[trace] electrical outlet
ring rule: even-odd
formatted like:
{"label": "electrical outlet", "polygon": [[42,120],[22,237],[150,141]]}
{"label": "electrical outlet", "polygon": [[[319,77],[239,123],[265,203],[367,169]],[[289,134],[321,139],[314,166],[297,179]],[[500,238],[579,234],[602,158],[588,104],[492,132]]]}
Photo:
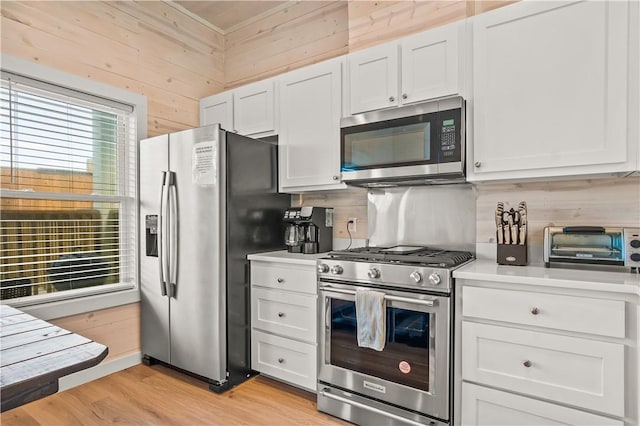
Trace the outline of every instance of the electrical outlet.
{"label": "electrical outlet", "polygon": [[357,230],[357,218],[355,217],[350,217],[347,222],[351,222],[348,226],[350,225],[350,230],[355,233]]}

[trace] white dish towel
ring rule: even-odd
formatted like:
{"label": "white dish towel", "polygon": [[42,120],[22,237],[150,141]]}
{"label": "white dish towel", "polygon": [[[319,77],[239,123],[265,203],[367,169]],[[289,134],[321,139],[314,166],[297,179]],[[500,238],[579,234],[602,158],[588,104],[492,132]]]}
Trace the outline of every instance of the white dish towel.
{"label": "white dish towel", "polygon": [[386,317],[385,294],[381,292],[361,289],[357,289],[355,298],[357,327],[357,334],[358,346],[373,349],[377,351],[383,351],[386,340],[385,329]]}

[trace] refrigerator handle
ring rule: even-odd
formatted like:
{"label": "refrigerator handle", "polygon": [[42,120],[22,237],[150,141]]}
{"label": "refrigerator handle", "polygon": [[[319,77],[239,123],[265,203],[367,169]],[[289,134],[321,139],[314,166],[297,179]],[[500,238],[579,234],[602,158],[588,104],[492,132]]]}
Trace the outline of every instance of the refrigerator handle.
{"label": "refrigerator handle", "polygon": [[160,204],[158,226],[158,252],[159,274],[162,296],[167,296],[167,290],[164,270],[165,268],[164,249],[163,245],[164,241],[163,223],[166,217],[165,216],[163,207],[165,199],[166,177],[167,172],[163,171],[162,174],[162,181],[160,199]]}
{"label": "refrigerator handle", "polygon": [[169,243],[169,278],[168,276],[169,282],[168,289],[169,297],[176,298],[177,285],[177,281],[178,242],[179,238],[178,231],[178,223],[179,219],[178,212],[178,206],[176,180],[176,172],[169,172],[168,179],[168,190],[169,194],[168,203],[170,209],[169,218],[170,218],[169,223],[170,234]]}

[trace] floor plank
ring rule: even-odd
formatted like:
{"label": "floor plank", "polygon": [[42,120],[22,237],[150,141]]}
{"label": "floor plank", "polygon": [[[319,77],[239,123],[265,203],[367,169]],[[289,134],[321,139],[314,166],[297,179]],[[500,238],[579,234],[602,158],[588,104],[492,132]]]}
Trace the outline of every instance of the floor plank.
{"label": "floor plank", "polygon": [[314,394],[286,385],[259,375],[222,394],[214,394],[202,382],[162,366],[151,366],[138,365],[125,370],[6,412],[0,415],[0,423],[4,426],[95,425],[114,424],[183,425],[347,425],[347,423],[316,410]]}

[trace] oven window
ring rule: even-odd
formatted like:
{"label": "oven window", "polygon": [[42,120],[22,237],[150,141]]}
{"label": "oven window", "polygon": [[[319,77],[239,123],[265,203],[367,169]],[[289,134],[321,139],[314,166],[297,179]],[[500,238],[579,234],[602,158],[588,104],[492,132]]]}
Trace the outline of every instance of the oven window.
{"label": "oven window", "polygon": [[376,351],[372,349],[359,347],[357,343],[357,330],[355,302],[331,298],[330,364],[429,392],[429,361],[430,317],[428,313],[390,307],[386,308],[386,343],[383,351]]}
{"label": "oven window", "polygon": [[419,123],[359,132],[344,135],[344,154],[343,169],[350,170],[379,165],[387,166],[408,164],[417,162],[421,163],[428,162],[431,158],[431,129],[430,122]]}

